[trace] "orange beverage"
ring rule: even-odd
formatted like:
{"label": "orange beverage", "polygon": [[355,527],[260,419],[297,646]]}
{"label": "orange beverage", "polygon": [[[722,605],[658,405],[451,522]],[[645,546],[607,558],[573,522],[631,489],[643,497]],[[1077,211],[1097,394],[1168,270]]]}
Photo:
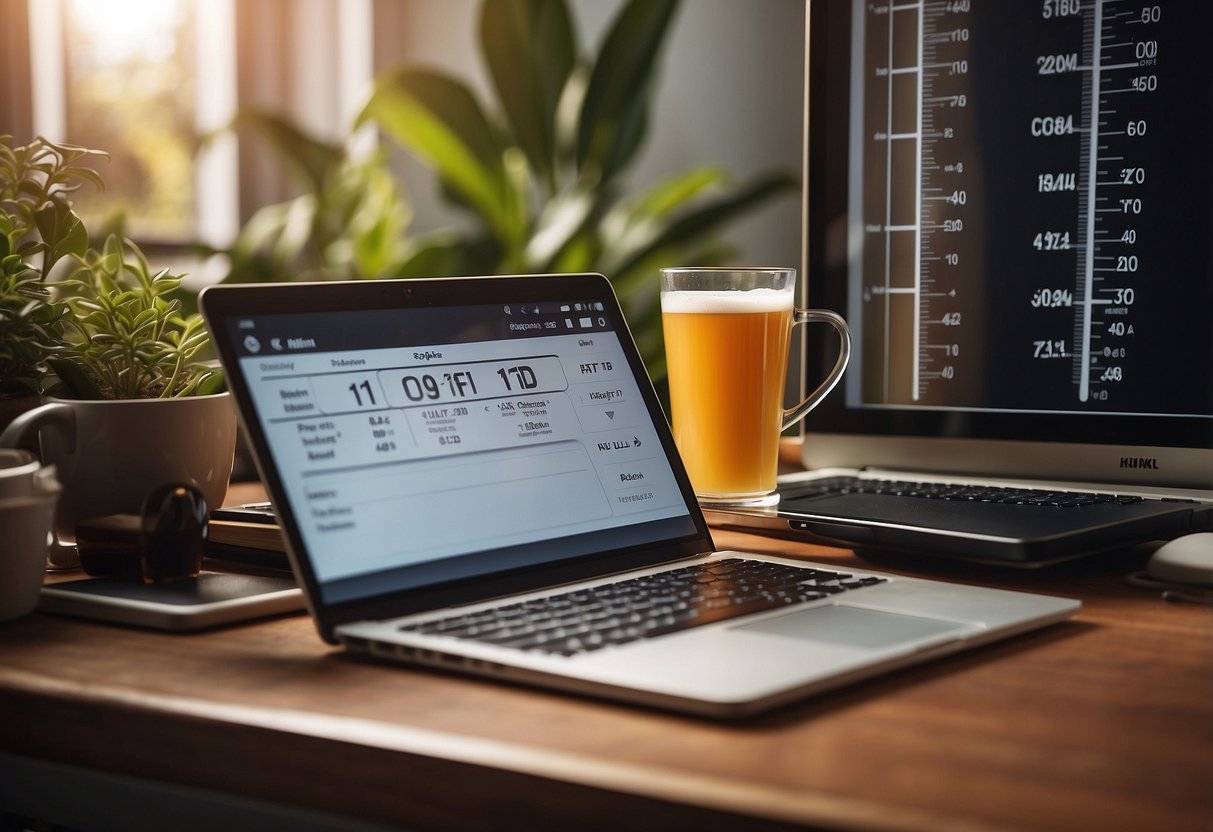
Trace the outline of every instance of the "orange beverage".
{"label": "orange beverage", "polygon": [[790,336],[793,319],[793,296],[790,285],[787,290],[762,288],[743,291],[674,291],[662,293],[662,312],[670,390],[671,416],[675,439],[696,494],[705,501],[756,501],[772,493],[776,487],[778,445],[785,415],[783,405]]}

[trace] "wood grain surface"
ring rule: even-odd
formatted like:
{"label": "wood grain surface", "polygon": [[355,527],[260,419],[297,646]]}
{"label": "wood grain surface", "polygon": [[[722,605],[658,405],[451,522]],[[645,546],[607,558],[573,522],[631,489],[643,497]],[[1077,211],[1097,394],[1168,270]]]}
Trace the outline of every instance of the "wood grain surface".
{"label": "wood grain surface", "polygon": [[[1213,608],[1164,602],[1157,593],[1127,585],[1123,575],[1142,566],[1144,552],[1126,552],[1029,573],[905,560],[861,561],[849,551],[718,531],[717,546],[800,556],[823,562],[1077,597],[1086,606],[1070,623],[862,683],[745,722],[725,724],[492,682],[355,660],[319,640],[308,616],[294,615],[191,635],[165,634],[40,614],[0,626],[0,751],[178,784],[187,784],[415,828],[809,828],[897,830],[1213,830]],[[235,487],[228,502],[240,502],[257,488]]]}

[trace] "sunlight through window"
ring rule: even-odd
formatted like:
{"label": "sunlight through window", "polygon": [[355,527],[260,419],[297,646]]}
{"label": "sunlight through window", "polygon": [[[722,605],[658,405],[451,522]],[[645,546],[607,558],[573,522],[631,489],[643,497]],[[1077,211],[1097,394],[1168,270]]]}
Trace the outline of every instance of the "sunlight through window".
{"label": "sunlight through window", "polygon": [[196,227],[196,195],[192,175],[195,96],[191,4],[183,0],[71,0],[66,4],[64,19],[66,49],[66,130],[69,141],[107,151],[112,156],[104,171],[107,184],[105,193],[82,193],[77,205],[93,223],[120,215],[128,232],[144,239],[187,239]]}

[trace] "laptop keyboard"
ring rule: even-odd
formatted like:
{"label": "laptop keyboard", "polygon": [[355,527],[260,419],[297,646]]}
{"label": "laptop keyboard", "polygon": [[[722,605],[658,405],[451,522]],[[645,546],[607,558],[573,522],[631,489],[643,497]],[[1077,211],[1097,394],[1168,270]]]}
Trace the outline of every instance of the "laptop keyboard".
{"label": "laptop keyboard", "polygon": [[401,626],[400,630],[450,636],[508,647],[567,656],[662,635],[762,611],[794,605],[885,582],[884,578],[742,559],[725,559],[480,611]]}
{"label": "laptop keyboard", "polygon": [[785,497],[792,498],[858,493],[914,497],[928,499],[1045,506],[1049,507],[1074,508],[1107,503],[1126,504],[1140,502],[1144,499],[1139,496],[1086,492],[1059,491],[1031,488],[986,486],[840,476],[824,478],[799,486],[781,489]]}

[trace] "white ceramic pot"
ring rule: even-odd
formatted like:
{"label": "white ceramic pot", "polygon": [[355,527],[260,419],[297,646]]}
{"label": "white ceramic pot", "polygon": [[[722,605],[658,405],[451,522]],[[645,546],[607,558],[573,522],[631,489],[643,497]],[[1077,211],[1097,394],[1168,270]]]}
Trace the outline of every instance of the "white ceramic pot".
{"label": "white ceramic pot", "polygon": [[36,473],[43,465],[29,451],[13,448],[0,448],[0,499],[27,496],[33,491],[33,480]]}
{"label": "white ceramic pot", "polygon": [[80,520],[112,514],[139,513],[146,497],[157,487],[174,481],[198,486],[211,509],[223,503],[231,474],[236,437],[236,419],[228,392],[214,395],[163,399],[111,400],[75,400],[48,398],[47,403],[16,418],[0,436],[0,447],[15,447],[32,431],[39,430],[43,463],[55,466],[63,489],[55,519],[56,544],[48,555],[53,566],[75,566],[75,527]]}
{"label": "white ceramic pot", "polygon": [[[36,467],[24,484],[22,494],[6,493],[0,496],[0,562],[0,621],[12,620],[31,613],[38,601],[44,576],[56,502],[60,489],[52,468],[33,462]],[[4,477],[0,483],[12,487],[16,477]],[[14,467],[7,467],[0,474],[10,473]]]}

